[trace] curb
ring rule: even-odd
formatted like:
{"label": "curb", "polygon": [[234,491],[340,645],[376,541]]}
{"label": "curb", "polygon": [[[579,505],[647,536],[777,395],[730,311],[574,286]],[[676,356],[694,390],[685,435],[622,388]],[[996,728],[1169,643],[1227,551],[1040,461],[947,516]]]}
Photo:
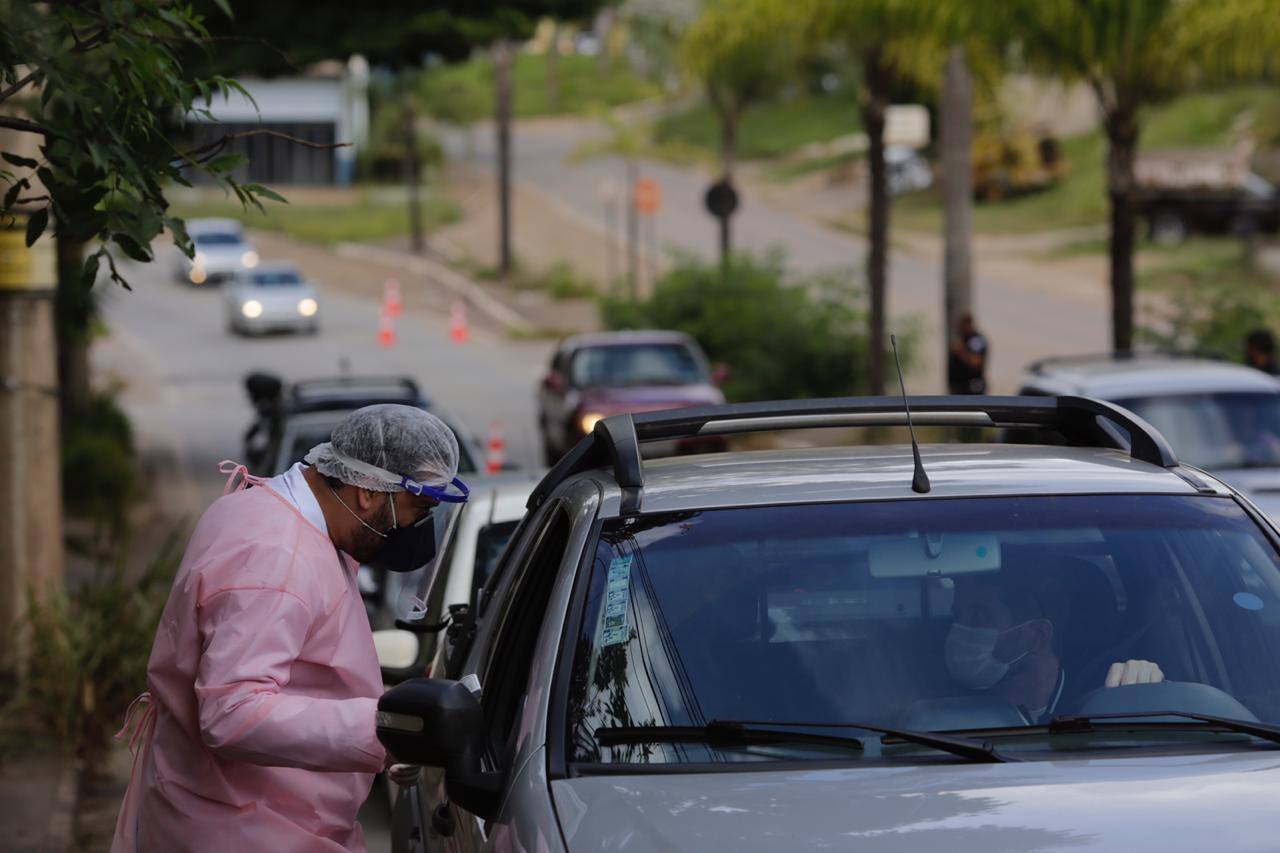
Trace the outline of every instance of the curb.
{"label": "curb", "polygon": [[55,792],[53,807],[46,834],[48,849],[54,851],[70,851],[74,849],[74,834],[76,813],[78,809],[80,784],[80,770],[75,761],[66,763],[61,770]]}
{"label": "curb", "polygon": [[533,323],[502,302],[491,296],[471,280],[438,261],[404,252],[360,243],[339,243],[334,250],[342,257],[372,261],[389,266],[395,266],[415,274],[423,276],[456,294],[508,332],[526,332],[536,327]]}

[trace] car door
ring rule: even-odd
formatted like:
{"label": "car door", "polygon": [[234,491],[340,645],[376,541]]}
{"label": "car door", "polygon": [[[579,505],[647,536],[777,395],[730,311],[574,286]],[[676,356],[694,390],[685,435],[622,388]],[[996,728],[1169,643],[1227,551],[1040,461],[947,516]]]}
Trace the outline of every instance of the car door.
{"label": "car door", "polygon": [[[462,672],[479,678],[481,703],[489,729],[491,767],[513,775],[521,714],[538,634],[546,612],[546,605],[568,546],[573,525],[563,501],[556,500],[544,507],[512,553],[497,582],[495,594]],[[448,801],[443,771],[427,770],[421,783],[401,796],[393,823],[393,852],[416,853],[423,850],[456,853],[483,850],[491,829],[484,820]],[[416,821],[409,818],[405,812],[416,814]]]}
{"label": "car door", "polygon": [[569,390],[568,373],[569,353],[562,349],[554,357],[542,387],[544,437],[549,445],[562,452],[567,449],[567,432],[566,425],[572,413],[568,409],[568,398]]}

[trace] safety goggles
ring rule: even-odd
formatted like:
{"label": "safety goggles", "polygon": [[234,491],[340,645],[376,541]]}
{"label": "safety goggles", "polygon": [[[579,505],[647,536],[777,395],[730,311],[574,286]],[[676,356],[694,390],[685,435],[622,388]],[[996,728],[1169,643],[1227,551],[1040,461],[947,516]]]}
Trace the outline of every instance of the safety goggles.
{"label": "safety goggles", "polygon": [[[405,475],[400,482],[400,487],[411,494],[432,498],[442,503],[463,503],[467,501],[469,496],[469,489],[460,478],[454,477],[449,486],[442,488],[433,487],[416,481]],[[450,487],[455,488],[455,492],[447,491]]]}

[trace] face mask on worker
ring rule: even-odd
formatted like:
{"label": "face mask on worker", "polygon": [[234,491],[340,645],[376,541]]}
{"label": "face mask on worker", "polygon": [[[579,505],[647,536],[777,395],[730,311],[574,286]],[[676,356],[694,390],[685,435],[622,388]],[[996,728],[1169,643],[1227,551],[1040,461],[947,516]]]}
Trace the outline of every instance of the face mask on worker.
{"label": "face mask on worker", "polygon": [[1029,649],[1008,662],[998,660],[994,655],[994,649],[1003,635],[1023,627],[1033,620],[1028,621],[1002,631],[994,628],[981,628],[953,623],[946,639],[944,652],[946,665],[951,676],[960,684],[970,689],[983,690],[993,687],[1005,677],[1011,667],[1028,654]]}
{"label": "face mask on worker", "polygon": [[350,508],[335,489],[333,493],[338,501],[364,528],[383,542],[372,556],[362,561],[372,568],[395,572],[409,572],[417,570],[433,560],[436,554],[436,544],[433,511],[429,512],[410,527],[401,527],[398,523],[393,493],[387,493],[388,503],[388,512],[382,515],[390,515],[390,527],[381,530],[361,517]]}

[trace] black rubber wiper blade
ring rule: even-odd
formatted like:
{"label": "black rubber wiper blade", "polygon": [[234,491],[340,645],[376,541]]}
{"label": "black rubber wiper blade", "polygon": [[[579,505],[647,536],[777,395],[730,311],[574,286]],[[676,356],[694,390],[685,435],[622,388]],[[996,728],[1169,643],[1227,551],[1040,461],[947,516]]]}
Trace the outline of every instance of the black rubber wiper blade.
{"label": "black rubber wiper blade", "polygon": [[761,721],[718,720],[714,722],[724,725],[777,727],[862,729],[918,745],[929,747],[980,763],[1008,763],[1020,760],[1000,753],[990,742],[929,731],[920,731],[888,727],[862,722],[809,722],[787,721],[783,722]]}
{"label": "black rubber wiper blade", "polygon": [[1184,711],[1161,710],[1151,711],[1116,712],[1082,715],[1057,715],[1046,725],[1050,734],[1074,733],[1096,731],[1095,723],[1106,723],[1111,721],[1128,724],[1122,727],[1130,729],[1140,728],[1153,730],[1187,728],[1176,722],[1156,719],[1164,716],[1199,722],[1206,725],[1191,728],[1211,730],[1215,728],[1249,735],[1280,745],[1280,726],[1263,723]]}
{"label": "black rubber wiper blade", "polygon": [[832,746],[859,751],[864,749],[863,740],[853,737],[720,724],[717,720],[705,726],[635,726],[603,727],[596,729],[594,735],[599,745],[606,746],[637,743],[668,742],[705,743],[714,746],[740,746],[769,743],[803,743]]}
{"label": "black rubber wiper blade", "polygon": [[713,720],[705,726],[655,726],[605,727],[596,730],[595,735],[601,745],[643,742],[670,741],[702,742],[711,744],[740,745],[755,743],[799,742],[864,748],[862,740],[851,736],[828,735],[794,729],[824,728],[859,729],[896,738],[903,741],[940,750],[971,761],[985,763],[1004,763],[1018,760],[1001,754],[988,742],[932,733],[891,728],[859,722],[837,723]]}

